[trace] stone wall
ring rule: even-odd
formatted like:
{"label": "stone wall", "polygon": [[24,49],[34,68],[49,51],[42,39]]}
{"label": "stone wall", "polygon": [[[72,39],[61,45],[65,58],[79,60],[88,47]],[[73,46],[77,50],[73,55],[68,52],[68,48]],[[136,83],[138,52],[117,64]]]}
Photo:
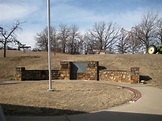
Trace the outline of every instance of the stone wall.
{"label": "stone wall", "polygon": [[61,61],[60,64],[61,68],[60,69],[60,79],[66,80],[70,80],[70,70],[71,66],[70,68],[71,65],[69,61]]}
{"label": "stone wall", "polygon": [[[79,62],[76,61],[76,63],[85,63],[86,64],[83,72],[78,72],[78,70],[80,70],[82,71],[82,67],[81,65],[81,69],[78,67],[76,72],[73,71],[73,63],[75,63],[73,60],[73,62],[69,61],[61,61],[60,64],[60,70],[52,70],[52,74],[51,74],[53,81],[54,79],[69,80],[97,80],[99,79],[98,74],[99,76],[98,69],[98,62],[94,61],[84,62],[85,61]],[[48,80],[49,76],[48,74],[48,70],[26,70],[25,67],[16,67],[16,76],[15,80],[23,81],[24,80]]]}
{"label": "stone wall", "polygon": [[[15,80],[19,81],[28,80],[47,80],[49,79],[49,75],[48,70],[25,70],[25,67],[16,67],[16,74],[15,78],[16,76]],[[51,76],[53,80],[56,79],[60,79],[60,70],[52,70],[51,72]]]}
{"label": "stone wall", "polygon": [[[99,72],[99,62],[97,61],[85,61],[80,62],[74,61],[61,61],[60,64],[60,70],[52,70],[51,72],[52,80],[58,80],[56,79],[67,80],[91,80],[110,81],[118,82],[135,83],[139,83],[140,79],[139,72],[139,68],[137,67],[132,67],[129,71],[121,70],[106,70],[108,69],[100,70]],[[23,81],[24,80],[48,80],[49,76],[48,74],[48,70],[26,70],[25,67],[16,67],[16,76],[15,80]]]}
{"label": "stone wall", "polygon": [[131,71],[121,70],[108,70],[104,69],[106,70],[101,70],[99,74],[101,82],[102,80],[107,81],[122,82],[131,83],[139,83],[140,78],[139,73],[139,68],[137,67],[133,67],[129,70]]}
{"label": "stone wall", "polygon": [[80,62],[76,61],[61,61],[60,64],[61,65],[60,72],[60,79],[69,80],[97,80],[99,79],[98,75],[99,77],[98,68],[98,61],[78,61]]}

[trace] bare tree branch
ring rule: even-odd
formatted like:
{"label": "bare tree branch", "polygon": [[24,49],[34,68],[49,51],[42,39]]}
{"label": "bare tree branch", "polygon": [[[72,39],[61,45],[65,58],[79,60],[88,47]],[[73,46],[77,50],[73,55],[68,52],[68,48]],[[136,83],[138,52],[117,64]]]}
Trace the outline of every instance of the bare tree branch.
{"label": "bare tree branch", "polygon": [[70,29],[67,25],[63,24],[62,24],[59,26],[60,28],[58,35],[58,39],[62,42],[60,42],[62,47],[61,48],[62,52],[65,53],[68,40],[70,35],[69,36],[70,30]]}
{"label": "bare tree branch", "polygon": [[[36,34],[38,35],[35,37],[37,46],[42,50],[44,50],[48,51],[48,31],[47,27],[41,32]],[[51,46],[54,51],[55,51],[57,45],[56,40],[56,31],[54,27],[50,27],[50,31],[51,35],[50,36],[51,40],[50,38],[51,42]]]}
{"label": "bare tree branch", "polygon": [[136,31],[136,35],[138,38],[144,45],[146,49],[146,53],[147,51],[147,50],[149,46],[149,45],[154,43],[154,39],[153,39],[155,34],[156,20],[157,22],[158,14],[156,13],[151,11],[150,13],[148,10],[147,14],[145,14],[143,15],[142,20],[140,24],[134,27],[135,31]]}
{"label": "bare tree branch", "polygon": [[100,50],[104,50],[106,51],[107,49],[112,47],[112,44],[113,46],[116,42],[119,35],[119,29],[115,23],[109,22],[108,23],[104,22],[98,22],[100,23],[95,23],[95,24],[92,30],[89,30],[89,32],[94,39],[95,37],[96,42],[98,43],[99,47],[98,49]]}
{"label": "bare tree branch", "polygon": [[14,32],[19,29],[20,29],[20,26],[21,22],[17,21],[15,24],[15,26],[14,24],[10,31],[6,31],[3,27],[3,30],[1,34],[3,38],[0,42],[2,43],[4,47],[3,46],[4,50],[4,57],[6,57],[6,50],[7,44],[12,42],[19,41],[17,40],[16,39],[16,34]]}
{"label": "bare tree branch", "polygon": [[156,36],[160,41],[161,45],[162,43],[162,18],[160,18],[157,22]]}

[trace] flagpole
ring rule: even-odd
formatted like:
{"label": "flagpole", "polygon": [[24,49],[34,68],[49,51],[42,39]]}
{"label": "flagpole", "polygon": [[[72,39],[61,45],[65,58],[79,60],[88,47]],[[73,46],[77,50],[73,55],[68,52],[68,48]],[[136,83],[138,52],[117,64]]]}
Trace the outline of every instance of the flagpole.
{"label": "flagpole", "polygon": [[49,77],[49,87],[48,91],[53,91],[52,86],[51,72],[51,47],[50,34],[50,0],[47,0],[47,14],[48,28],[48,63]]}

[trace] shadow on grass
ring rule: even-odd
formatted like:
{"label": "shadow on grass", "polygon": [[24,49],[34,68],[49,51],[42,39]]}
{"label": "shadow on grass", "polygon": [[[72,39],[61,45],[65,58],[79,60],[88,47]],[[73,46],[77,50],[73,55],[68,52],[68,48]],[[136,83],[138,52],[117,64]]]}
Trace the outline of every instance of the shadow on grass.
{"label": "shadow on grass", "polygon": [[98,67],[99,71],[102,70],[108,69],[104,66],[100,66]]}
{"label": "shadow on grass", "polygon": [[9,85],[13,84],[11,85],[15,84],[19,84],[20,83],[13,82],[9,82],[5,81],[7,82],[3,81],[1,83],[0,81],[0,85]]}
{"label": "shadow on grass", "polygon": [[[65,115],[64,119],[63,121],[68,119],[70,121],[162,121],[162,115],[156,114],[141,113],[123,112],[109,111],[105,111],[90,113],[82,112],[78,111],[64,110],[59,109],[43,108],[34,107],[26,106],[10,105],[2,104],[2,107],[5,115],[7,119],[7,121],[25,121],[23,120],[32,121],[36,121],[38,117],[34,117],[37,116],[41,116],[38,118],[42,120],[40,121],[45,121],[49,120],[49,117],[47,116],[58,116]],[[50,117],[50,121],[52,121],[57,118]],[[60,121],[59,117],[57,121]],[[71,115],[73,114],[78,114],[76,115]],[[19,117],[14,117],[14,116],[18,116]]]}
{"label": "shadow on grass", "polygon": [[39,107],[27,106],[14,105],[6,104],[1,104],[3,111],[5,116],[56,116],[65,115],[80,114],[85,113],[87,112],[77,111],[69,110],[59,109]]}
{"label": "shadow on grass", "polygon": [[149,81],[153,79],[149,76],[144,75],[140,75],[140,80]]}

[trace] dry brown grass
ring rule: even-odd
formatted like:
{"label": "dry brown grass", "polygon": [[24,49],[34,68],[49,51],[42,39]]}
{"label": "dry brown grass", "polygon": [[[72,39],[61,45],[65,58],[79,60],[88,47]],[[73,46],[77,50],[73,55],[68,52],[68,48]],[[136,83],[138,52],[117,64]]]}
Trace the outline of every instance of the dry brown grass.
{"label": "dry brown grass", "polygon": [[[0,85],[0,102],[3,106],[5,111],[8,115],[52,115],[56,115],[95,111],[107,108],[121,104],[126,102],[131,99],[132,94],[125,90],[117,88],[113,86],[106,85],[99,82],[85,82],[81,81],[73,82],[72,81],[66,82],[58,82],[56,81],[53,86],[56,91],[51,93],[47,92],[48,86],[48,82],[20,82],[16,84],[5,84]],[[134,66],[140,67],[140,75],[143,75],[144,79],[151,81],[147,82],[155,86],[162,87],[162,55],[147,55],[149,54],[141,55],[122,55],[118,54],[102,55],[79,55],[57,54],[52,54],[52,69],[59,69],[61,60],[84,61],[88,60],[95,61],[99,61],[99,65],[107,68],[108,69],[121,69],[128,70]],[[29,52],[25,53],[18,51],[7,51],[7,57],[3,59],[3,52],[4,51],[0,50],[0,81],[7,81],[14,80],[15,76],[15,66],[23,66],[27,69],[47,69],[47,52]]]}
{"label": "dry brown grass", "polygon": [[[119,54],[99,55],[78,55],[58,54],[54,55],[52,52],[52,69],[59,69],[60,67],[60,61],[63,60],[71,60],[75,61],[75,60],[79,61],[84,60],[84,61],[89,60],[87,61],[92,60],[99,61],[99,65],[102,66],[106,67],[108,69],[121,69],[128,70],[132,67],[135,66],[140,67],[140,75],[143,75],[146,80],[152,80],[148,82],[156,86],[162,87],[162,65],[161,67],[162,61],[162,55],[158,54],[153,55],[145,54],[123,55]],[[0,50],[0,79],[1,81],[8,80],[14,80],[15,71],[15,67],[18,66],[25,66],[26,69],[46,69],[48,68],[47,59],[47,52],[28,52],[26,53],[18,51],[7,51],[7,58],[3,58],[3,52],[4,51]]]}
{"label": "dry brown grass", "polygon": [[[48,87],[48,82],[43,81],[45,82],[23,82],[12,84],[6,83],[8,84],[0,84],[0,102],[2,105],[4,109],[6,115],[56,115],[73,113],[82,112],[88,112],[97,111],[105,109],[128,102],[132,97],[133,94],[127,90],[120,88],[115,87],[117,86],[111,86],[107,84],[103,83],[88,81],[89,82],[81,81],[57,81],[53,82],[53,86],[54,90],[53,92],[49,92],[47,91]],[[46,111],[41,110],[46,107]],[[33,107],[34,108],[29,108],[29,107]]]}

